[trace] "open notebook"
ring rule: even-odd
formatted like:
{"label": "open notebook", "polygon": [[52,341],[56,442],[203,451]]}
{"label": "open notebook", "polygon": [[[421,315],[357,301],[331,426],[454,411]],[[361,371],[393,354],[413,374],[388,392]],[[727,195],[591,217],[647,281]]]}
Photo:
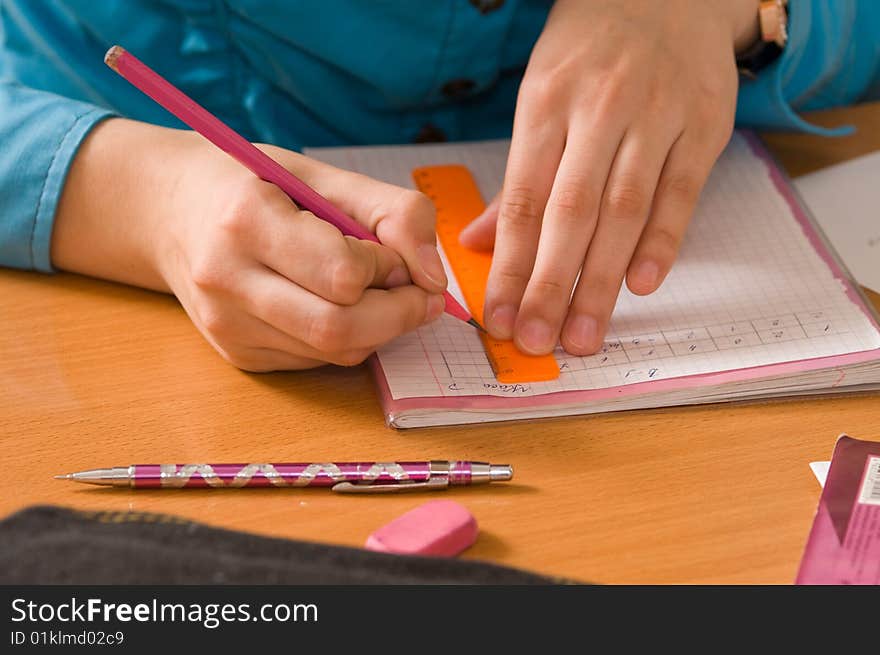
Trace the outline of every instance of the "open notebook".
{"label": "open notebook", "polygon": [[[475,330],[448,315],[383,347],[371,360],[388,425],[401,428],[584,414],[629,409],[880,388],[880,331],[876,314],[804,209],[790,183],[752,133],[736,132],[714,168],[686,236],[679,259],[659,291],[641,298],[622,288],[602,351],[588,357],[571,356],[558,347],[555,354],[560,370],[559,378],[548,383],[501,384],[496,380]],[[309,149],[307,155],[402,186],[414,187],[411,170],[419,166],[453,163],[465,164],[473,174],[485,199],[491,199],[501,186],[508,145],[505,140],[448,144]],[[450,291],[461,300],[455,279],[450,274]]]}

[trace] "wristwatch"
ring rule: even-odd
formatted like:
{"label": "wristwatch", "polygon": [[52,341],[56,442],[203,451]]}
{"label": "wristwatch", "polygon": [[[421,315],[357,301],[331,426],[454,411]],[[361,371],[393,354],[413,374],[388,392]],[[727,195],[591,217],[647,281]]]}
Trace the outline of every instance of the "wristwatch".
{"label": "wristwatch", "polygon": [[755,78],[760,70],[768,65],[780,55],[788,41],[788,15],[787,8],[788,0],[761,0],[758,9],[758,14],[761,36],[749,49],[737,56],[737,66],[741,74],[747,77]]}

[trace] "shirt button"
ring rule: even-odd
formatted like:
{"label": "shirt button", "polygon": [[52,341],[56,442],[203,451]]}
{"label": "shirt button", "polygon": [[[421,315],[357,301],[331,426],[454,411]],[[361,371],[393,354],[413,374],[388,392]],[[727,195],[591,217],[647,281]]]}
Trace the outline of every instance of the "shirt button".
{"label": "shirt button", "polygon": [[447,140],[445,133],[441,129],[430,123],[426,123],[412,140],[416,143],[421,143],[444,142]]}
{"label": "shirt button", "polygon": [[480,11],[480,13],[484,15],[501,8],[504,4],[504,0],[470,0],[470,4]]}
{"label": "shirt button", "polygon": [[456,79],[446,82],[441,89],[442,93],[447,97],[453,99],[457,99],[465,97],[469,92],[473,90],[477,83],[470,79]]}

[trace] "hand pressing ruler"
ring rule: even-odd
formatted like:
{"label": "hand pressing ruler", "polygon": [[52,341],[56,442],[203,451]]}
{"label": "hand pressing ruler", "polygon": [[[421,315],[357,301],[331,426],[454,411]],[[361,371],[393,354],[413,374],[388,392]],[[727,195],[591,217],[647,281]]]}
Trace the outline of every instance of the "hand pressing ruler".
{"label": "hand pressing ruler", "polygon": [[[467,167],[460,165],[439,165],[416,168],[411,172],[417,188],[433,201],[437,216],[437,234],[470,311],[477,320],[482,320],[485,300],[485,291],[492,259],[491,253],[473,251],[459,244],[458,236],[462,229],[485,209],[485,204],[474,179]],[[511,341],[499,341],[482,332],[481,337],[489,360],[498,381],[502,383],[517,383],[546,381],[558,378],[560,369],[553,355],[534,356],[521,353]]]}

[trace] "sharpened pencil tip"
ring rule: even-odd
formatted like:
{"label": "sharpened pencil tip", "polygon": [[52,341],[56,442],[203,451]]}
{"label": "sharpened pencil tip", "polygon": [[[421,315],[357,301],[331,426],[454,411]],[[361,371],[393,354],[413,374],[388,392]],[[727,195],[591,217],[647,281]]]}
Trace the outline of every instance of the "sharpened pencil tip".
{"label": "sharpened pencil tip", "polygon": [[468,323],[482,332],[488,334],[487,330],[480,325],[474,318],[468,319]]}

